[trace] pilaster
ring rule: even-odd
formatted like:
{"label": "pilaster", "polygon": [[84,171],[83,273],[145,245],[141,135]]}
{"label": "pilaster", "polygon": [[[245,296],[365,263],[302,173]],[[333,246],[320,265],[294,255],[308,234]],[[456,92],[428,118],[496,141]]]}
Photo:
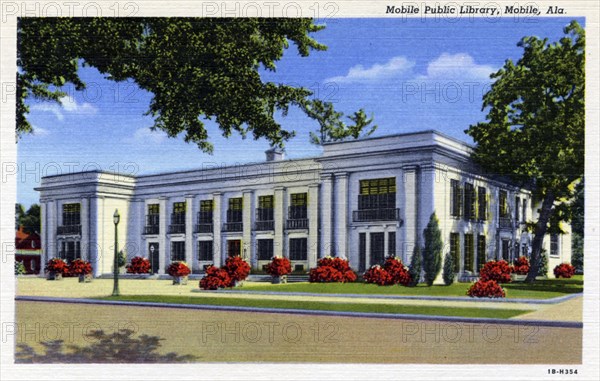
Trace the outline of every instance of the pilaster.
{"label": "pilaster", "polygon": [[319,210],[319,184],[310,184],[308,192],[308,213],[309,225],[308,248],[308,268],[316,268],[319,249],[318,241],[319,233],[319,220],[318,216]]}
{"label": "pilaster", "polygon": [[332,210],[333,202],[332,175],[330,174],[321,176],[322,184],[320,191],[321,195],[319,202],[320,202],[321,224],[321,237],[319,257],[321,258],[332,254],[333,250],[332,232],[333,228],[333,217]]}
{"label": "pilaster", "polygon": [[335,226],[335,255],[343,258],[347,258],[347,232],[348,220],[347,216],[348,212],[348,173],[335,173],[335,216],[334,220]]}

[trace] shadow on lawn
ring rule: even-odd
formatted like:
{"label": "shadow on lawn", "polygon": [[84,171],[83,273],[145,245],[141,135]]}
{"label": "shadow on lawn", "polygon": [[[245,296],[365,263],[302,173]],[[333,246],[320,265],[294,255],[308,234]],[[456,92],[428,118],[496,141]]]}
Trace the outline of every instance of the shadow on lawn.
{"label": "shadow on lawn", "polygon": [[522,282],[516,282],[508,284],[504,284],[503,286],[509,289],[515,289],[527,291],[536,291],[555,292],[567,294],[579,293],[583,292],[583,279],[572,279],[550,279],[536,280],[534,283],[530,284]]}
{"label": "shadow on lawn", "polygon": [[87,339],[95,342],[87,347],[69,345],[65,348],[63,340],[46,341],[41,344],[45,347],[45,354],[38,353],[27,344],[18,344],[15,359],[15,363],[161,363],[188,362],[197,360],[197,356],[189,355],[180,356],[176,353],[172,352],[163,355],[155,352],[161,346],[160,341],[165,340],[155,336],[141,335],[137,338],[133,338],[134,331],[125,329],[111,334],[106,334],[101,330],[97,330],[86,335]]}

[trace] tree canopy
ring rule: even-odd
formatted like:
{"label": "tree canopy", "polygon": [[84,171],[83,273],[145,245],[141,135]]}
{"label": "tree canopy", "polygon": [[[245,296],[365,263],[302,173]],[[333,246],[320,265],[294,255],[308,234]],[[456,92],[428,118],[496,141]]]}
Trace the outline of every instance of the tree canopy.
{"label": "tree canopy", "polygon": [[227,138],[236,131],[245,137],[250,132],[255,139],[264,137],[274,145],[281,145],[294,134],[282,128],[273,117],[277,109],[285,115],[291,105],[302,106],[311,94],[309,89],[262,81],[260,74],[261,69],[273,71],[291,42],[301,56],[308,56],[311,51],[321,51],[327,49],[309,35],[325,28],[306,18],[21,18],[18,22],[17,123],[18,136],[33,130],[26,117],[29,111],[26,101],[28,97],[59,103],[65,93],[60,89],[66,84],[72,84],[76,90],[84,90],[86,85],[78,75],[79,65],[95,67],[109,79],[117,81],[131,79],[142,89],[149,91],[152,96],[147,114],[154,118],[153,129],[164,130],[171,138],[183,132],[185,141],[197,144],[202,151],[211,152],[212,148],[203,120],[214,120]]}
{"label": "tree canopy", "polygon": [[508,176],[521,186],[526,184],[532,189],[535,198],[542,203],[538,219],[535,223],[534,238],[532,244],[532,265],[527,280],[534,281],[537,272],[543,238],[549,228],[558,230],[558,223],[569,218],[568,208],[577,182],[582,178],[584,171],[584,154],[585,32],[578,22],[574,21],[564,28],[564,35],[559,41],[551,43],[537,37],[524,37],[517,45],[523,48],[523,56],[515,63],[508,59],[502,68],[491,76],[495,81],[483,99],[483,109],[487,110],[486,121],[471,126],[466,131],[476,142],[473,157],[483,168],[492,173]]}
{"label": "tree canopy", "polygon": [[15,211],[15,228],[18,229],[21,225],[24,231],[28,233],[41,232],[41,210],[39,204],[32,204],[26,211],[22,204],[17,203]]}

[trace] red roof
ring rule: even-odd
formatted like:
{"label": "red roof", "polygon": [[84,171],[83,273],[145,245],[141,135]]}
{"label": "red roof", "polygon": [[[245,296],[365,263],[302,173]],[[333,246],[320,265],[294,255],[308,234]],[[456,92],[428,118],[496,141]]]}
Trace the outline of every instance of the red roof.
{"label": "red roof", "polygon": [[15,245],[17,250],[39,251],[41,248],[41,240],[39,234],[35,232],[30,234],[24,232],[22,226],[16,232],[15,241]]}

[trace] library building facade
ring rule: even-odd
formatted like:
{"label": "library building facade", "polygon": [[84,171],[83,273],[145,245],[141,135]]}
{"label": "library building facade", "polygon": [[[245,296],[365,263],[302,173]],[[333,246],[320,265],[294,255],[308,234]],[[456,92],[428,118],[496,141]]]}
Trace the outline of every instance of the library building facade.
{"label": "library building facade", "polygon": [[[153,273],[164,274],[171,261],[185,260],[194,273],[202,273],[208,265],[220,266],[228,256],[241,256],[255,269],[262,269],[275,255],[289,257],[294,271],[302,272],[316,266],[318,259],[325,256],[346,257],[354,270],[359,273],[395,254],[408,264],[415,245],[423,245],[423,232],[433,212],[438,217],[445,252],[452,253],[459,279],[475,277],[481,264],[490,259],[511,260],[522,255],[529,256],[532,239],[525,222],[536,219],[537,208],[530,191],[483,172],[470,160],[471,146],[434,130],[425,131],[324,144],[321,157],[287,160],[280,149],[268,149],[265,162],[227,166],[205,165],[197,170],[135,176],[99,171],[80,172],[44,177],[39,187],[42,216],[42,263],[55,256],[68,260],[82,258],[91,262],[95,276],[112,273],[116,232],[119,247],[129,258],[140,256],[150,259]],[[570,226],[564,225],[565,235],[548,234],[544,240],[549,270],[559,263],[571,261]],[[115,229],[114,216],[116,210],[120,217]]]}

